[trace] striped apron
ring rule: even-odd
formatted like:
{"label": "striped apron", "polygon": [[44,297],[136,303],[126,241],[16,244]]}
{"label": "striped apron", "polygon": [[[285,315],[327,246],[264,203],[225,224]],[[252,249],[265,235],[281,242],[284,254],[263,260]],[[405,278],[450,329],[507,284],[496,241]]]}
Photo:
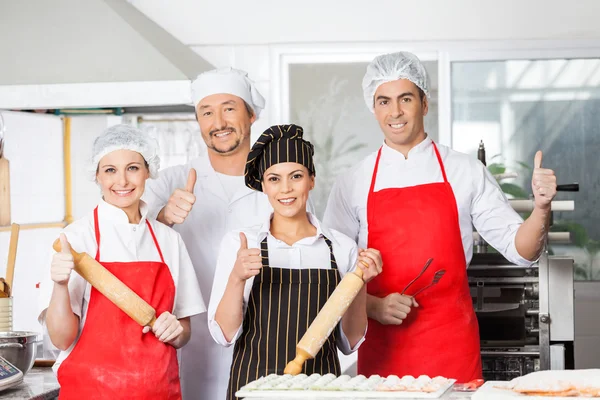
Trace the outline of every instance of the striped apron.
{"label": "striped apron", "polygon": [[[228,399],[233,400],[237,391],[246,384],[268,374],[282,374],[288,362],[295,358],[297,344],[339,283],[340,279],[330,240],[324,237],[330,251],[331,269],[289,269],[269,267],[267,237],[261,243],[262,266],[261,273],[255,277],[248,303],[248,307],[243,323],[243,331],[235,345],[228,389]],[[336,346],[337,328],[332,333],[315,358],[307,361],[302,372],[306,374],[318,373],[323,374],[332,373],[338,376],[341,372]]]}

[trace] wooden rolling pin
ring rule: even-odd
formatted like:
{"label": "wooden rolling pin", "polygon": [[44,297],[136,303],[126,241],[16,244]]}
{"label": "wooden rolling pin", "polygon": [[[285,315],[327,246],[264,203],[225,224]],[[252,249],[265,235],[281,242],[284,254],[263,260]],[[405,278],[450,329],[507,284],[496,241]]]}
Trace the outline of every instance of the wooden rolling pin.
{"label": "wooden rolling pin", "polygon": [[362,277],[363,273],[362,269],[357,267],[354,272],[346,274],[311,324],[299,342],[296,347],[296,355],[295,359],[289,362],[284,370],[284,374],[289,374],[296,375],[301,373],[305,361],[315,357],[322,347],[364,284]]}
{"label": "wooden rolling pin", "polygon": [[[86,253],[78,253],[71,248],[71,252],[73,256],[75,265],[74,270],[124,312],[137,322],[140,326],[148,326],[152,327],[156,319],[156,312],[152,307],[134,292],[103,266]],[[59,253],[61,250],[60,238],[53,243],[53,249]]]}

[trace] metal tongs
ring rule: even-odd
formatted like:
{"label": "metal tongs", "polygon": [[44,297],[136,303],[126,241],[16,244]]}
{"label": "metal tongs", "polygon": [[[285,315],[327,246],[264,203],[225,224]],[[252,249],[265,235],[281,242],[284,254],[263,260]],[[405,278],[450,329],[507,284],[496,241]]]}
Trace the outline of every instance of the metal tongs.
{"label": "metal tongs", "polygon": [[[420,289],[415,293],[409,296],[414,297],[426,289],[431,287],[438,283],[441,278],[442,278],[446,271],[443,269],[435,272],[431,283],[428,285]],[[429,258],[419,274],[410,282],[406,286],[402,291],[401,294],[405,294],[409,287],[415,283],[425,272],[431,264],[434,258]]]}

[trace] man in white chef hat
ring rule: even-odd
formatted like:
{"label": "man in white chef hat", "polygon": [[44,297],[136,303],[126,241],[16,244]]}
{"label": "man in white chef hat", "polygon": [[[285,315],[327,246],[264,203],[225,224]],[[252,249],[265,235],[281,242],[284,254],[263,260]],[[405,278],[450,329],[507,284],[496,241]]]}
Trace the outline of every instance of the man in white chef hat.
{"label": "man in white chef hat", "polygon": [[[209,302],[220,241],[225,233],[231,230],[262,223],[266,214],[273,211],[266,197],[262,192],[252,190],[245,185],[244,176],[245,164],[251,145],[250,133],[252,124],[257,120],[266,102],[244,70],[230,68],[220,68],[200,74],[191,84],[191,93],[201,133],[208,149],[208,155],[195,159],[184,165],[173,167],[160,171],[159,178],[147,184],[145,198],[151,210],[158,220],[171,226],[181,234],[192,260],[206,304]],[[208,329],[207,313],[192,318],[193,334],[189,343],[181,352],[181,373],[183,399],[224,399],[226,395],[233,347],[227,349],[213,341]]]}
{"label": "man in white chef hat", "polygon": [[[469,290],[466,268],[472,257],[473,239],[472,234],[473,224],[484,239],[514,264],[529,266],[541,253],[549,223],[551,202],[556,193],[556,178],[552,170],[542,168],[542,152],[535,154],[532,188],[536,206],[525,223],[512,208],[493,177],[477,159],[434,142],[428,136],[423,125],[430,99],[428,75],[423,65],[412,53],[400,52],[376,57],[369,65],[363,80],[363,91],[367,107],[374,113],[385,138],[381,148],[358,163],[348,172],[341,175],[332,190],[324,218],[325,224],[355,239],[361,248],[378,248],[382,254],[385,270],[368,284],[367,312],[370,319],[366,339],[359,350],[358,373],[366,375],[440,375],[463,382],[482,377],[478,327]],[[445,270],[438,283],[415,295],[433,281],[435,272]],[[409,286],[431,257],[431,265],[422,276]]]}

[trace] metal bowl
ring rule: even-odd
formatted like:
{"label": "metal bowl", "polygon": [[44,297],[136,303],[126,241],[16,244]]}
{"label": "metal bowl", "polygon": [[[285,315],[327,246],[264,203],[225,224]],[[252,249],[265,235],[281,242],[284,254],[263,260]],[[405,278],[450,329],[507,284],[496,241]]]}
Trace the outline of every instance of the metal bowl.
{"label": "metal bowl", "polygon": [[32,368],[36,357],[36,345],[39,341],[39,334],[33,332],[17,331],[13,331],[9,332],[0,332],[0,356],[4,358],[9,362],[15,366],[25,374]]}

